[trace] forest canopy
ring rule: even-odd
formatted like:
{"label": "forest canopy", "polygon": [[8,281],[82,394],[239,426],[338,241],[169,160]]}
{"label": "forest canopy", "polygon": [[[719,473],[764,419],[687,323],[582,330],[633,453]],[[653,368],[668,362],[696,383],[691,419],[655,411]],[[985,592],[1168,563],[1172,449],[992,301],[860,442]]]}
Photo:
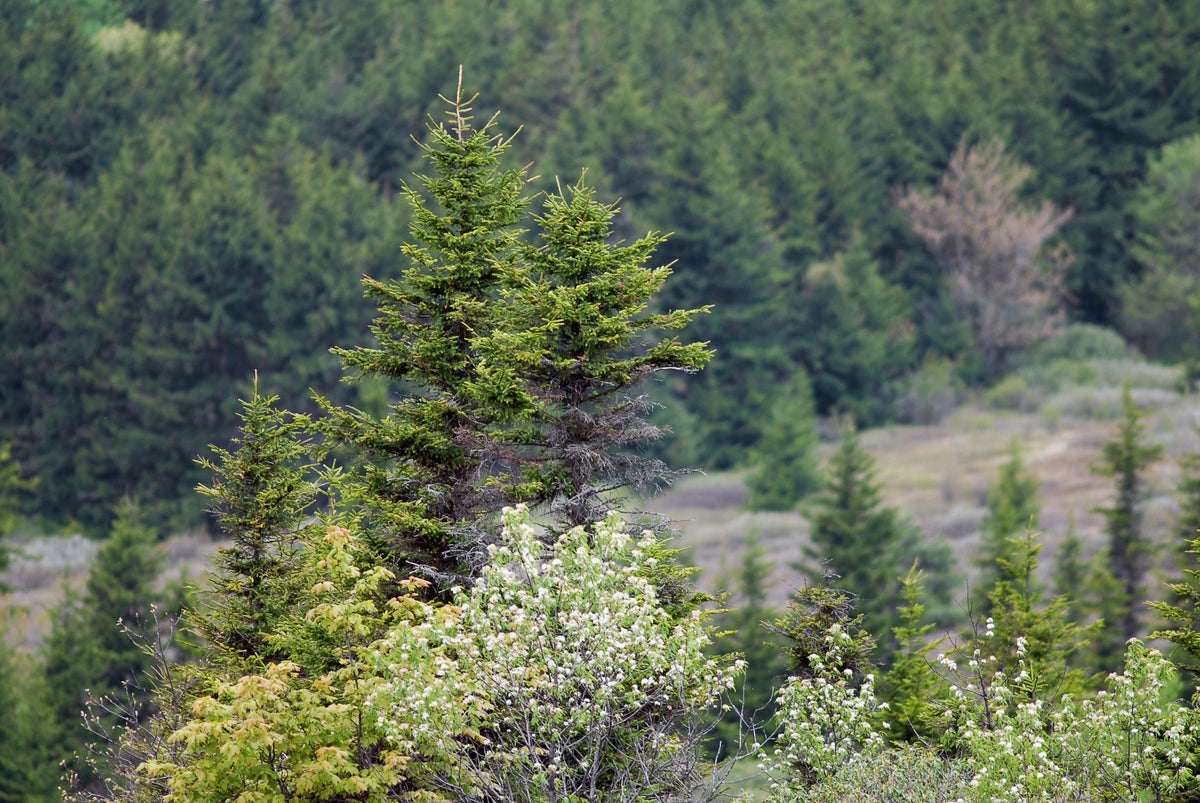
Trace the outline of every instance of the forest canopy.
{"label": "forest canopy", "polygon": [[1060,272],[1038,289],[1060,318],[1119,327],[1151,356],[1179,357],[1161,325],[1199,326],[1177,299],[1139,282],[1190,257],[1172,244],[1169,228],[1196,208],[1151,213],[1178,198],[1163,177],[1166,164],[1192,165],[1180,143],[1200,131],[1200,17],[1188,3],[1058,0],[1026,6],[1005,2],[888,2],[572,3],[222,2],[12,1],[0,15],[0,246],[0,438],[36,487],[22,497],[22,514],[105,527],[120,496],[135,495],[153,519],[176,526],[200,523],[195,457],[227,439],[254,372],[291,407],[313,409],[309,391],[366,408],[386,400],[376,385],[345,386],[329,345],[354,344],[370,318],[359,277],[395,278],[410,264],[398,245],[410,212],[397,199],[419,163],[424,118],[453,84],[458,64],[489,105],[524,124],[507,157],[512,166],[529,165],[535,193],[586,169],[600,197],[621,198],[613,235],[631,241],[649,231],[674,232],[659,253],[680,274],[660,301],[667,308],[714,307],[688,331],[717,351],[712,368],[696,383],[666,381],[650,388],[676,438],[656,448],[673,461],[723,469],[752,461],[781,396],[808,380],[818,414],[848,413],[867,426],[905,415],[905,378],[930,361],[946,360],[966,384],[989,381],[1030,341],[965,315],[959,267],[947,266],[898,193],[932,194],[962,148],[1000,147],[1020,176],[1013,207],[1061,209],[1045,253]]}

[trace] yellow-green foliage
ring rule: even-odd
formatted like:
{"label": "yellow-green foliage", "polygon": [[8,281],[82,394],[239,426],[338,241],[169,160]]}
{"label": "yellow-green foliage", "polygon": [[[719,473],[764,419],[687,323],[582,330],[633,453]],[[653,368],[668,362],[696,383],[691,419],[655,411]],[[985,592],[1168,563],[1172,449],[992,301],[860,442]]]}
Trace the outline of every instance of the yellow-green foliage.
{"label": "yellow-green foliage", "polygon": [[[393,578],[384,568],[359,569],[362,559],[355,537],[345,528],[330,525],[321,541],[309,545],[309,559],[305,572],[315,602],[302,620],[285,624],[276,640],[284,653],[299,658],[270,663],[260,672],[239,675],[212,673],[203,682],[207,690],[193,701],[182,725],[166,738],[171,758],[155,757],[140,765],[138,774],[149,783],[166,782],[168,801],[237,801],[241,803],[324,800],[352,797],[368,801],[392,799],[391,790],[403,782],[407,756],[387,747],[364,702],[375,686],[358,655],[386,625],[408,610],[411,597],[399,597],[384,609],[376,603],[383,583]],[[410,591],[424,581],[410,581],[401,585]]]}

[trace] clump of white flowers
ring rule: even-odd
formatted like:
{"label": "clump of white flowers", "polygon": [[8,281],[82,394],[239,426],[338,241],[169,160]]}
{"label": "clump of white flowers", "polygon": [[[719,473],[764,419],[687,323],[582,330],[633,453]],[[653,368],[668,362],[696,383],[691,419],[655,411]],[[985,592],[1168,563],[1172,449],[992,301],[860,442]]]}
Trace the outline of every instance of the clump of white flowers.
{"label": "clump of white flowers", "polygon": [[[1125,671],[1108,675],[1105,692],[1077,703],[1069,699],[1052,708],[1037,699],[1009,706],[997,706],[992,727],[977,726],[965,734],[973,775],[967,800],[1050,801],[1083,799],[1166,800],[1197,786],[1188,758],[1200,748],[1200,718],[1175,700],[1162,699],[1175,670],[1164,656],[1134,640],[1127,646]],[[1003,692],[996,698],[1003,703]]]}
{"label": "clump of white flowers", "polygon": [[417,624],[395,626],[375,650],[374,661],[383,680],[369,699],[389,740],[400,750],[418,757],[423,780],[446,791],[498,800],[608,800],[612,790],[655,792],[665,799],[676,793],[684,799],[698,780],[699,767],[680,726],[719,702],[742,668],[705,655],[711,633],[700,610],[678,619],[667,612],[642,570],[655,536],[631,537],[616,513],[590,530],[573,528],[547,549],[523,507],[505,509],[502,535],[477,583],[470,590],[457,590],[453,606],[427,607]]}
{"label": "clump of white flowers", "polygon": [[876,701],[874,689],[874,675],[868,674],[857,684],[852,669],[836,669],[843,664],[843,653],[854,640],[841,624],[835,622],[829,628],[824,638],[825,653],[808,655],[812,677],[791,677],[777,695],[780,713],[780,729],[773,759],[763,765],[770,775],[778,779],[794,778],[805,783],[818,782],[829,778],[847,766],[869,760],[885,747],[873,712],[887,705]]}

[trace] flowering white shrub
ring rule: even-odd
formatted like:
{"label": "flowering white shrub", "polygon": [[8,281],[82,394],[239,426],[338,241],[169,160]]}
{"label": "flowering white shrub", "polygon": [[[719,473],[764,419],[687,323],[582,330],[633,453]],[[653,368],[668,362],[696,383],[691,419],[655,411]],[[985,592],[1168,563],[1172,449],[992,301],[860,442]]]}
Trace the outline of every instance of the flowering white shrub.
{"label": "flowering white shrub", "polygon": [[[955,745],[954,756],[943,766],[930,751],[928,763],[913,762],[903,749],[885,749],[870,714],[875,707],[871,676],[855,689],[847,672],[842,678],[827,668],[839,664],[840,649],[850,638],[836,623],[826,637],[826,655],[809,655],[809,663],[817,670],[812,678],[793,678],[781,692],[782,730],[771,771],[783,802],[842,799],[956,800],[960,803],[1015,803],[1085,801],[1191,801],[1200,787],[1195,771],[1200,749],[1200,713],[1166,696],[1176,671],[1162,654],[1132,639],[1127,648],[1125,671],[1108,675],[1105,690],[1076,702],[1068,696],[1054,703],[1028,693],[1025,637],[1016,638],[1016,662],[1008,677],[989,650],[996,633],[991,620],[961,657],[937,656],[943,677],[951,683],[944,743]],[[878,765],[895,766],[904,759],[901,779],[878,772]],[[930,782],[928,790],[912,789],[908,774],[916,774]],[[909,789],[902,797],[895,787]]]}
{"label": "flowering white shrub", "polygon": [[1159,652],[1132,640],[1127,648],[1125,671],[1108,675],[1106,691],[1078,703],[1068,700],[1049,712],[1039,699],[1020,703],[1010,712],[1000,706],[993,728],[978,727],[965,733],[974,774],[968,799],[982,801],[1140,800],[1169,800],[1196,787],[1196,778],[1187,761],[1200,747],[1200,717],[1176,701],[1161,699],[1175,669]]}
{"label": "flowering white shrub", "polygon": [[884,741],[874,720],[874,712],[887,703],[877,703],[874,691],[874,675],[867,674],[856,689],[853,683],[854,673],[847,668],[840,672],[835,668],[842,664],[842,652],[853,643],[852,636],[838,623],[833,623],[824,638],[827,652],[807,656],[813,677],[792,677],[778,693],[781,722],[774,758],[766,769],[777,779],[797,774],[802,782],[810,783],[828,779],[845,767],[869,759],[883,749]]}
{"label": "flowering white shrub", "polygon": [[653,585],[640,574],[653,535],[632,539],[615,513],[591,532],[578,528],[566,533],[547,551],[523,508],[506,509],[502,536],[475,587],[455,594],[455,605],[428,609],[422,623],[393,628],[377,648],[374,660],[383,681],[369,699],[388,738],[398,750],[420,758],[409,767],[418,781],[467,799],[553,801],[694,799],[705,776],[682,728],[730,689],[741,666],[723,664],[703,654],[711,635],[700,611],[676,620],[661,606]]}

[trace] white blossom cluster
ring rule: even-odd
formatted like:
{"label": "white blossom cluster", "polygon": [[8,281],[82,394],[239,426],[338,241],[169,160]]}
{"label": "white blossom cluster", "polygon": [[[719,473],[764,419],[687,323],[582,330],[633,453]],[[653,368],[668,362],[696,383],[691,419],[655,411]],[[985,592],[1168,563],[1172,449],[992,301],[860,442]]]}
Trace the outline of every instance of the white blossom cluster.
{"label": "white blossom cluster", "polygon": [[990,688],[993,720],[988,728],[980,718],[968,723],[964,731],[972,773],[966,800],[1015,802],[1105,799],[1170,799],[1175,794],[1196,787],[1196,778],[1186,762],[1200,747],[1200,720],[1175,701],[1161,699],[1174,670],[1160,653],[1133,640],[1127,650],[1125,671],[1108,676],[1107,691],[1078,703],[1068,699],[1051,709],[1040,700],[1013,702],[1001,676],[997,674]]}
{"label": "white blossom cluster", "polygon": [[781,728],[773,759],[762,766],[773,778],[786,779],[793,777],[798,770],[804,782],[820,781],[832,776],[850,764],[870,759],[884,749],[884,740],[878,731],[873,712],[887,705],[876,701],[873,675],[868,674],[855,689],[852,670],[837,671],[845,649],[853,640],[840,624],[834,623],[824,638],[826,649],[825,655],[814,654],[807,656],[815,676],[789,679],[777,696],[781,720]]}
{"label": "white blossom cluster", "polygon": [[[703,654],[711,636],[699,610],[677,621],[660,604],[653,585],[638,572],[647,564],[651,533],[633,540],[615,513],[591,532],[578,528],[564,534],[547,550],[523,507],[505,510],[503,533],[477,583],[468,591],[456,590],[454,605],[426,609],[422,621],[393,628],[373,655],[383,681],[369,698],[389,739],[401,750],[420,757],[437,782],[487,796],[503,797],[504,777],[521,777],[528,787],[547,790],[531,799],[566,798],[580,784],[630,783],[671,756],[680,719],[714,704],[732,685],[740,666],[727,666]],[[616,766],[624,759],[642,763],[636,768]]]}

